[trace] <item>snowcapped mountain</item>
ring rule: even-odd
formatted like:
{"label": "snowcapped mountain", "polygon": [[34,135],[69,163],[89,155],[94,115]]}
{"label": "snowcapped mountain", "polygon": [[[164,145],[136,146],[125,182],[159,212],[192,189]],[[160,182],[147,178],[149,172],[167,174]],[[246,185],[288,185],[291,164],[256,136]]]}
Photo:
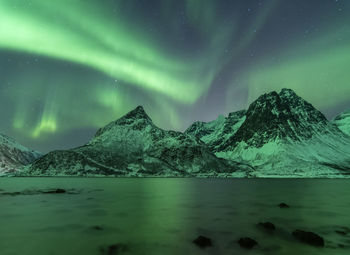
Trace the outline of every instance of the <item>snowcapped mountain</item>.
{"label": "snowcapped mountain", "polygon": [[209,146],[209,147],[213,152],[217,152],[219,148],[228,142],[235,134],[239,128],[245,120],[246,116],[245,117],[246,111],[244,110],[230,113],[227,117],[221,115],[215,120],[207,123],[203,122],[196,122],[191,125],[185,132],[186,133],[195,136],[200,139]]}
{"label": "snowcapped mountain", "polygon": [[13,139],[0,133],[0,176],[5,175],[9,173],[13,173],[25,165],[30,163],[42,155],[21,145]]}
{"label": "snowcapped mountain", "polygon": [[152,121],[141,106],[138,107],[121,118],[111,123],[97,131],[96,135],[86,145],[70,150],[50,152],[26,168],[23,174],[38,175],[89,175],[94,176],[98,175],[117,176],[198,176],[219,175],[224,176],[231,175],[235,175],[236,170],[240,170],[245,167],[237,163],[216,157],[204,143],[197,138],[193,136],[179,132],[163,130],[154,125]]}
{"label": "snowcapped mountain", "polygon": [[140,106],[119,119],[98,130],[96,134],[86,145],[70,150],[54,151],[33,162],[22,171],[20,175],[51,175],[118,176],[198,176],[241,177],[322,177],[339,178],[350,177],[350,136],[346,134],[349,121],[349,113],[345,113],[337,117],[333,122],[329,122],[323,114],[306,101],[289,89],[284,89],[279,93],[273,92],[262,95],[250,105],[248,109],[231,113],[226,117],[220,116],[215,120],[207,123],[203,122],[196,122],[187,129],[184,133],[164,130],[156,127],[150,118]]}
{"label": "snowcapped mountain", "polygon": [[334,124],[344,133],[348,135],[350,135],[350,111],[346,111],[337,116],[333,121]]}
{"label": "snowcapped mountain", "polygon": [[[274,92],[262,95],[250,105],[244,116],[232,113],[226,118],[207,123],[194,124],[185,132],[194,135],[210,146],[218,157],[229,159],[250,164],[256,171],[249,171],[249,176],[266,177],[344,177],[350,173],[350,138],[339,130],[337,126],[327,120],[324,115],[307,102],[297,95],[291,89],[283,89],[280,93]],[[238,120],[234,123],[231,130],[223,135],[221,131],[223,126],[228,122],[230,115],[235,115],[239,116]]]}

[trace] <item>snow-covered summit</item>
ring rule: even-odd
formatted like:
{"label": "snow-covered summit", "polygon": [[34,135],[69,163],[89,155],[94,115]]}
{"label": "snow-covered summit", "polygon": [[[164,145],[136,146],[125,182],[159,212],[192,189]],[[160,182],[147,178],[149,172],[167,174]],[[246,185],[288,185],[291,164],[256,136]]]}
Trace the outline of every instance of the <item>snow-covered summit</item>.
{"label": "snow-covered summit", "polygon": [[272,92],[261,96],[250,105],[247,111],[245,121],[237,132],[235,137],[232,141],[232,146],[234,146],[238,143],[243,141],[252,146],[261,147],[268,141],[278,138],[289,138],[296,141],[299,141],[310,138],[317,132],[322,132],[328,126],[328,122],[324,115],[307,102],[297,95],[291,89],[283,89],[279,94],[276,92]]}
{"label": "snow-covered summit", "polygon": [[153,125],[152,121],[145,111],[143,107],[141,106],[137,106],[136,108],[117,120],[110,123],[104,127],[98,130],[95,136],[96,137],[100,136],[101,135],[114,127],[114,126],[119,125],[119,126],[123,125],[125,126],[134,124],[137,122],[138,125],[134,125],[134,128],[142,129],[148,125]]}

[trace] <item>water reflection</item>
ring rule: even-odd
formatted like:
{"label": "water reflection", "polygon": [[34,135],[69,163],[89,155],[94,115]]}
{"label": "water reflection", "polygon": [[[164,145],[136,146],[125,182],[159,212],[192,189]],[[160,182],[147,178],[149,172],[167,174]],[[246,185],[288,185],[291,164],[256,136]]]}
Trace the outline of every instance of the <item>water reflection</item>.
{"label": "water reflection", "polygon": [[[242,250],[236,241],[241,237],[248,236],[258,241],[259,245],[248,253],[253,254],[324,254],[348,254],[350,250],[350,227],[348,223],[350,191],[346,180],[277,180],[262,179],[260,180],[228,179],[96,179],[62,178],[14,178],[0,180],[1,188],[6,191],[18,191],[26,189],[61,188],[78,190],[79,194],[43,194],[20,196],[0,196],[1,209],[0,214],[0,254],[33,254],[38,255],[59,254],[101,254],[101,248],[105,251],[110,245],[121,244],[129,249],[123,249],[122,254],[242,254]],[[315,232],[324,237],[326,242],[326,248],[317,248],[300,243],[290,233],[296,229],[302,229]],[[191,242],[199,235],[210,237],[215,245],[210,248],[200,249]],[[267,232],[257,226],[257,222],[273,222],[276,227],[275,232]],[[282,202],[289,204],[290,208],[282,209],[277,206]]]}

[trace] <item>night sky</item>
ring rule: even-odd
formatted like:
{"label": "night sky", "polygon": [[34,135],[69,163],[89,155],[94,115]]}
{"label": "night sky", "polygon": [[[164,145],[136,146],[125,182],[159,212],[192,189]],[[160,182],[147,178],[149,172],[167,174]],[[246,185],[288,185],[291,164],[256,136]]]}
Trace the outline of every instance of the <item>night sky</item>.
{"label": "night sky", "polygon": [[0,132],[13,137],[23,144],[42,152],[57,149],[70,148],[86,143],[98,128],[120,117],[138,105],[142,105],[157,125],[165,129],[184,130],[194,121],[215,119],[218,115],[246,108],[255,99],[263,93],[287,87],[291,88],[327,115],[330,119],[340,112],[350,108],[350,1],[344,0],[148,0],[0,0]]}

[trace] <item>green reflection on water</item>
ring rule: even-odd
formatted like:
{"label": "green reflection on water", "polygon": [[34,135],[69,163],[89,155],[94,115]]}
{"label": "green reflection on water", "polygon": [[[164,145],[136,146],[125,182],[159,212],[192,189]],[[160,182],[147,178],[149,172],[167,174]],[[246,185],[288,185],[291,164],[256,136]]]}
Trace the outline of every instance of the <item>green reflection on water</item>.
{"label": "green reflection on water", "polygon": [[[349,248],[337,248],[338,244],[350,245],[350,236],[341,236],[334,231],[341,226],[350,227],[347,221],[350,210],[348,180],[274,180],[264,179],[258,180],[218,179],[110,179],[106,178],[96,179],[72,178],[1,178],[0,188],[8,192],[29,189],[56,188],[74,189],[79,194],[71,194],[0,196],[1,209],[0,214],[0,254],[33,254],[37,255],[58,254],[100,254],[99,248],[121,242],[129,247],[128,254],[243,254],[236,242],[241,236],[249,236],[256,239],[260,245],[248,253],[253,254],[336,254],[348,254]],[[298,243],[290,234],[296,228],[314,231],[326,238],[326,248],[321,249]],[[196,248],[191,242],[199,235],[204,235],[213,239],[214,247],[204,250]],[[260,221],[272,221],[277,227],[276,234],[268,234],[255,226]],[[285,202],[291,205],[290,209],[281,209],[276,206],[281,202]]]}

